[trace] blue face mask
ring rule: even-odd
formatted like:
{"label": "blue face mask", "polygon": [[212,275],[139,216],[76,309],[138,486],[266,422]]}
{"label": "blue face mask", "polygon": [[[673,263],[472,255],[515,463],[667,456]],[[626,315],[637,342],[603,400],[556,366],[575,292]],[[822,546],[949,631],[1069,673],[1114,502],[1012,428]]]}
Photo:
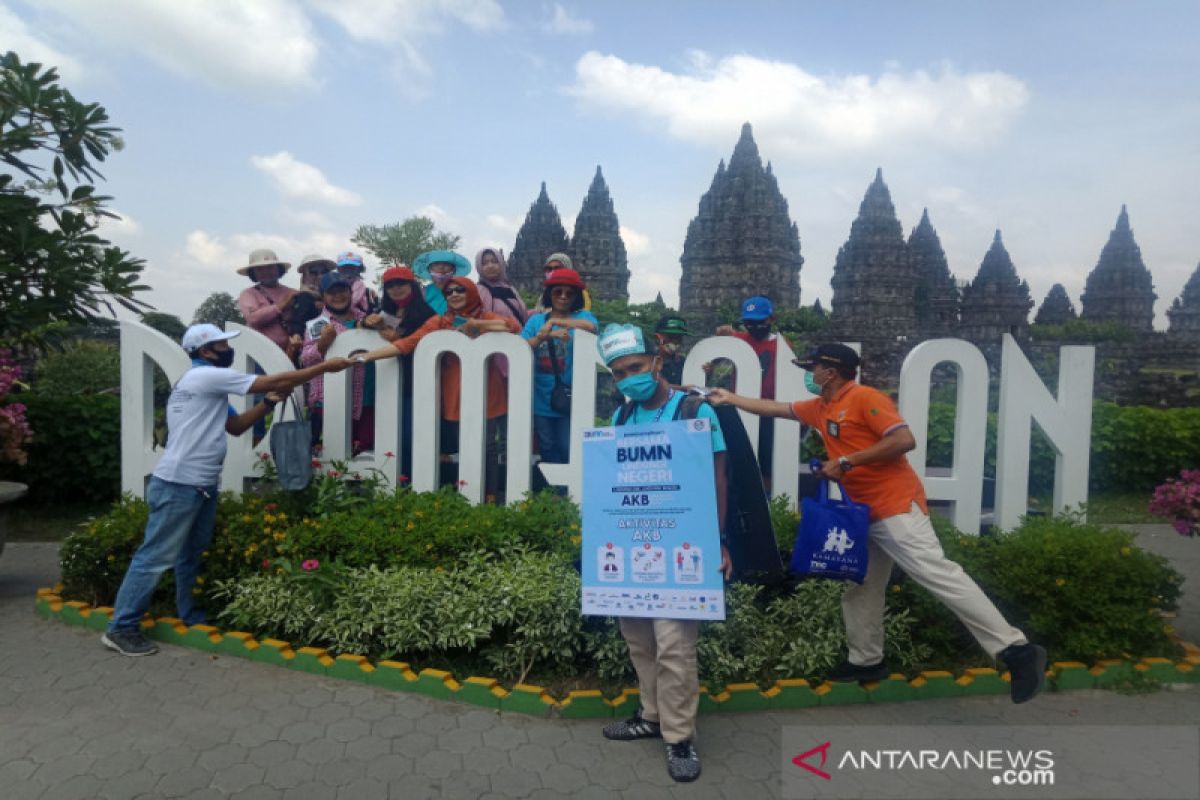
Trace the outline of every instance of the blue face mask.
{"label": "blue face mask", "polygon": [[814,395],[819,395],[822,389],[821,385],[816,383],[816,382],[811,371],[806,371],[804,374],[804,380],[806,388]]}
{"label": "blue face mask", "polygon": [[643,372],[625,378],[617,383],[618,389],[625,395],[635,402],[643,402],[650,399],[654,394],[658,386],[658,379],[651,372]]}

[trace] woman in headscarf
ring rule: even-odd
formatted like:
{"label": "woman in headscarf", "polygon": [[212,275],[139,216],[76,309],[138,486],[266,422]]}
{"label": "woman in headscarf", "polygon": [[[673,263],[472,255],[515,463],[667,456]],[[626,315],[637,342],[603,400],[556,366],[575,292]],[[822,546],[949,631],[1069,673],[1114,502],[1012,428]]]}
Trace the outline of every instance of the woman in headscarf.
{"label": "woman in headscarf", "polygon": [[[465,276],[452,276],[444,283],[442,291],[448,308],[445,314],[431,317],[416,330],[407,336],[393,340],[389,345],[366,354],[366,360],[371,361],[411,354],[423,337],[437,330],[455,330],[473,338],[491,332],[520,333],[521,327],[515,320],[484,310],[475,283]],[[453,462],[451,455],[458,452],[458,425],[461,415],[461,366],[457,357],[446,355],[441,360],[440,372],[442,405],[441,447],[443,463]],[[507,413],[507,393],[504,379],[493,359],[489,359],[487,371],[487,392],[486,413],[491,431]]]}
{"label": "woman in headscarf", "polygon": [[478,252],[475,258],[475,267],[479,276],[478,287],[482,305],[485,310],[504,316],[511,317],[523,326],[530,313],[520,295],[508,280],[506,263],[502,249],[495,248],[484,248]]}
{"label": "woman in headscarf", "polygon": [[[367,327],[377,329],[382,337],[390,342],[410,336],[429,320],[439,315],[425,302],[423,289],[412,271],[405,265],[401,264],[390,267],[383,273],[382,280],[383,293],[380,302],[380,312],[367,317],[363,324]],[[402,442],[400,457],[400,473],[409,477],[412,473],[412,411],[413,371],[411,357],[401,358],[403,404],[401,420]]]}
{"label": "woman in headscarf", "polygon": [[451,278],[467,276],[471,269],[470,264],[463,255],[447,250],[433,250],[421,254],[413,261],[413,270],[418,279],[430,281],[425,290],[426,302],[439,314],[445,314],[447,310],[446,299],[443,294],[443,288]]}

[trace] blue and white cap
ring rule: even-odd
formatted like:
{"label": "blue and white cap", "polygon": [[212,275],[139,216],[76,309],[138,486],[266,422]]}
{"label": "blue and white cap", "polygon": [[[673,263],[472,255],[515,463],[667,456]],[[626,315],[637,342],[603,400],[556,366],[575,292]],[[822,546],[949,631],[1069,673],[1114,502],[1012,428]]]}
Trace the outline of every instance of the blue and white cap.
{"label": "blue and white cap", "polygon": [[607,366],[618,358],[628,355],[653,353],[653,348],[649,346],[641,329],[636,325],[611,323],[604,328],[597,344],[600,355]]}
{"label": "blue and white cap", "polygon": [[234,331],[228,332],[222,331],[218,326],[208,323],[203,323],[190,326],[185,332],[181,340],[181,345],[184,350],[189,353],[214,342],[232,339],[238,336],[239,332]]}

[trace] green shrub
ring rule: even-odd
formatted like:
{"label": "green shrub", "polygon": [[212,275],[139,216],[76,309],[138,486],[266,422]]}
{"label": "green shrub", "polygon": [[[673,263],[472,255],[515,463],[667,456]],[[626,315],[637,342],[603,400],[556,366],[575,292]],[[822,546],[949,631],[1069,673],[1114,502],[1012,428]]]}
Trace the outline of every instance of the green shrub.
{"label": "green shrub", "polygon": [[[1178,655],[1159,613],[1177,608],[1182,577],[1161,557],[1137,548],[1133,535],[1119,530],[1083,523],[1070,516],[1028,518],[1013,532],[978,537],[961,534],[940,520],[936,526],[944,549],[989,595],[1011,623],[1048,649],[1052,659],[1091,661],[1105,657]],[[987,662],[963,627],[943,605],[906,576],[898,581],[889,595],[889,604],[910,608],[922,632],[920,639],[932,647],[931,666]]]}
{"label": "green shrub", "polygon": [[121,391],[120,356],[117,347],[107,342],[83,340],[69,342],[60,351],[48,351],[38,362],[34,370],[33,391],[39,395],[60,397]]}
{"label": "green shrub", "polygon": [[118,497],[120,487],[120,398],[113,395],[46,396],[31,392],[22,394],[20,398],[27,408],[27,418],[35,436],[27,448],[29,459],[25,466],[5,465],[0,468],[1,477],[29,484],[29,501],[45,504],[107,501]]}
{"label": "green shrub", "polygon": [[[516,682],[533,673],[540,680],[580,679],[587,685],[615,686],[632,679],[627,651],[612,620],[579,615],[578,509],[549,492],[506,507],[469,505],[453,492],[400,492],[366,496],[362,504],[321,516],[308,511],[288,513],[271,497],[222,495],[214,541],[206,555],[205,601],[224,626],[373,657],[391,656],[471,673],[488,672]],[[1131,535],[1065,517],[1028,519],[1011,534],[983,537],[961,535],[942,520],[934,521],[945,551],[979,583],[1012,622],[1049,649],[1053,658],[1091,661],[1104,657],[1176,655],[1158,612],[1173,610],[1179,598],[1179,577],[1163,560],[1134,547]],[[715,689],[737,680],[767,684],[781,677],[820,677],[840,658],[845,646],[839,599],[845,585],[812,579],[791,587],[728,586],[726,622],[703,624],[699,647],[702,678]],[[907,577],[899,577],[887,594],[886,655],[890,665],[903,671],[985,665],[991,661],[945,607]],[[67,539],[61,551],[66,597],[110,605],[147,520],[146,503],[126,497],[108,514]],[[790,548],[797,517],[778,501],[771,507],[781,549]],[[173,602],[169,581],[156,597],[164,611]]]}

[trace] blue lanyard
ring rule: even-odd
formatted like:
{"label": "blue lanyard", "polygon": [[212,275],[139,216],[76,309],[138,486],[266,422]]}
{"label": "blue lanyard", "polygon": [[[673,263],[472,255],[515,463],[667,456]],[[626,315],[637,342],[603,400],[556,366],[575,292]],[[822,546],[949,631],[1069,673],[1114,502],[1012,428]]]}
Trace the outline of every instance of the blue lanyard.
{"label": "blue lanyard", "polygon": [[657,414],[650,424],[658,423],[666,409],[670,404],[676,393],[676,390],[671,390],[667,399],[659,409]]}

